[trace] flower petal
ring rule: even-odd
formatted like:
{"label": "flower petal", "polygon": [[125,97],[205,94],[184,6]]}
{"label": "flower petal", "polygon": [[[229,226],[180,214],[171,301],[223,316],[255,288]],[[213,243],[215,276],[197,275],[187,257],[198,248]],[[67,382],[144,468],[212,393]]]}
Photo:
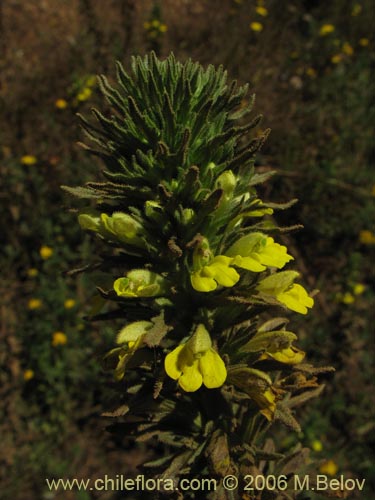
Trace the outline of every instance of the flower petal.
{"label": "flower petal", "polygon": [[227,377],[227,373],[225,365],[219,354],[215,350],[211,348],[203,354],[199,360],[199,369],[203,377],[203,382],[206,387],[210,389],[213,388],[217,388],[223,385]]}
{"label": "flower petal", "polygon": [[183,374],[179,377],[178,382],[182,389],[188,392],[194,392],[200,388],[202,384],[203,379],[201,374],[198,368],[198,360],[194,360],[192,365],[185,365],[183,368]]}
{"label": "flower petal", "polygon": [[182,370],[181,368],[182,364],[180,360],[181,351],[185,348],[185,344],[181,344],[167,355],[165,358],[164,363],[165,370],[168,376],[175,380],[177,380],[182,374]]}
{"label": "flower petal", "polygon": [[233,264],[241,268],[254,272],[261,272],[265,270],[266,266],[259,262],[257,254],[253,254],[253,256],[243,257],[239,255],[236,256],[233,260]]}
{"label": "flower petal", "polygon": [[276,295],[277,300],[285,305],[290,309],[296,312],[303,314],[307,314],[307,308],[311,308],[314,304],[314,300],[308,295],[306,291],[301,285],[297,284],[293,284],[292,288],[284,292],[280,293]]}
{"label": "flower petal", "polygon": [[191,282],[192,286],[196,291],[205,292],[209,292],[214,290],[217,288],[217,284],[215,280],[213,278],[209,277],[202,276],[201,272],[196,272],[192,274],[191,275]]}

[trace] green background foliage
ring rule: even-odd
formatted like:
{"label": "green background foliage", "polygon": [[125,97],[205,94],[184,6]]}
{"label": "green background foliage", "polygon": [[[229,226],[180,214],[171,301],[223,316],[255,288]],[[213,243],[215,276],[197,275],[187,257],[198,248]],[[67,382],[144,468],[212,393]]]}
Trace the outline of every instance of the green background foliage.
{"label": "green background foliage", "polygon": [[[142,54],[153,48],[163,59],[172,49],[179,60],[194,59],[206,66],[224,64],[230,78],[250,83],[250,93],[256,92],[255,112],[265,116],[262,126],[273,129],[256,162],[260,172],[279,171],[262,189],[262,199],[282,202],[297,196],[299,203],[277,215],[279,225],[303,224],[305,229],[283,236],[308,286],[320,290],[314,310],[307,318],[294,319],[294,327],[310,360],[319,365],[334,365],[337,373],[329,376],[323,396],[298,411],[304,434],[280,433],[279,442],[286,449],[299,440],[308,447],[320,440],[324,449],[312,453],[316,460],[334,460],[340,474],[367,479],[367,491],[357,498],[372,498],[374,472],[371,447],[374,402],[372,372],[371,312],[374,307],[374,269],[371,263],[374,245],[374,179],[371,169],[373,146],[371,126],[374,116],[371,70],[375,58],[371,24],[371,1],[263,1],[266,17],[255,10],[261,4],[250,0],[225,0],[215,9],[209,1],[182,2],[122,1],[105,3],[95,0],[56,2],[53,6],[42,2],[12,2],[7,0],[0,5],[1,57],[0,115],[2,124],[0,142],[2,188],[1,192],[3,244],[1,254],[2,279],[1,360],[1,434],[4,438],[1,453],[1,498],[26,499],[49,498],[44,477],[99,477],[112,473],[134,474],[136,465],[163,451],[109,436],[100,413],[111,405],[111,379],[100,370],[100,355],[112,346],[114,331],[109,327],[83,320],[100,308],[94,289],[102,276],[67,276],[62,273],[88,259],[96,249],[80,231],[60,185],[77,185],[97,179],[98,164],[75,144],[82,136],[75,113],[87,114],[92,106],[100,108],[102,102],[93,75],[104,72],[113,81],[116,58],[128,68],[131,54]],[[114,493],[59,492],[52,498],[63,499],[117,498]],[[53,334],[60,331],[66,335],[66,344],[55,345]],[[334,31],[322,37],[321,26],[332,23]],[[46,245],[54,252],[46,260],[39,252]],[[30,299],[40,299],[40,308],[30,308]],[[34,164],[25,164],[25,154],[36,158]],[[250,29],[253,22],[262,23],[262,31]],[[26,370],[33,370],[33,377],[25,381]],[[66,299],[74,299],[74,307],[67,308]]]}

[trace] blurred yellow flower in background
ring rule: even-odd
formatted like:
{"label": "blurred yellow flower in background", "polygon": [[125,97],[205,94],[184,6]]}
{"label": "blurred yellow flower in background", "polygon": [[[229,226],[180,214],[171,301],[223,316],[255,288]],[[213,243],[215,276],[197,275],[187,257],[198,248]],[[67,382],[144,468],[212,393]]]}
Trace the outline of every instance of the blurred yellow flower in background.
{"label": "blurred yellow flower in background", "polygon": [[319,33],[320,36],[325,36],[333,32],[334,32],[335,29],[334,25],[330,24],[325,24],[321,26]]}
{"label": "blurred yellow flower in background", "polygon": [[42,301],[39,299],[33,298],[28,301],[28,309],[30,310],[34,310],[39,309],[42,305]]}
{"label": "blurred yellow flower in background", "polygon": [[76,301],[73,299],[66,299],[64,303],[64,305],[65,309],[69,309],[73,308],[76,304]]}
{"label": "blurred yellow flower in background", "polygon": [[354,51],[351,45],[347,42],[345,42],[342,47],[342,49],[343,53],[350,56],[351,55],[353,55]]}
{"label": "blurred yellow flower in background", "polygon": [[342,54],[337,54],[331,57],[331,61],[333,64],[337,64],[341,62],[343,58]]}
{"label": "blurred yellow flower in background", "polygon": [[54,332],[52,336],[52,345],[55,347],[60,345],[64,345],[66,344],[68,340],[66,334],[62,332],[58,331],[56,332]]}
{"label": "blurred yellow flower in background", "polygon": [[323,447],[323,445],[321,441],[319,440],[314,440],[311,444],[312,449],[317,452],[318,452],[322,451]]}
{"label": "blurred yellow flower in background", "polygon": [[57,99],[55,102],[55,107],[59,109],[63,109],[67,108],[68,104],[66,100],[64,99]]}
{"label": "blurred yellow flower in background", "polygon": [[368,230],[361,230],[359,234],[359,239],[360,243],[367,245],[371,245],[375,244],[375,235],[372,231]]}
{"label": "blurred yellow flower in background", "polygon": [[337,473],[338,469],[338,467],[336,463],[331,459],[322,464],[319,469],[320,472],[328,475],[333,476]]}
{"label": "blurred yellow flower in background", "polygon": [[51,247],[47,246],[42,246],[39,251],[41,257],[45,260],[49,259],[53,254],[53,250]]}
{"label": "blurred yellow flower in background", "polygon": [[37,159],[35,156],[31,155],[25,155],[21,157],[21,163],[24,165],[33,165],[37,163]]}
{"label": "blurred yellow flower in background", "polygon": [[362,5],[361,5],[357,3],[355,5],[354,3],[351,14],[354,17],[359,15],[362,11]]}
{"label": "blurred yellow flower in background", "polygon": [[359,41],[359,45],[363,47],[365,47],[369,45],[369,39],[367,38],[361,38]]}
{"label": "blurred yellow flower in background", "polygon": [[27,275],[29,278],[33,278],[37,276],[38,274],[38,270],[35,268],[31,268],[27,270]]}
{"label": "blurred yellow flower in background", "polygon": [[261,6],[256,7],[256,13],[264,17],[268,15],[268,11],[265,7]]}
{"label": "blurred yellow flower in background", "polygon": [[263,25],[261,23],[257,22],[252,22],[249,27],[250,27],[251,30],[255,32],[261,32],[263,29]]}
{"label": "blurred yellow flower in background", "polygon": [[26,369],[23,374],[23,377],[25,381],[28,381],[35,377],[33,376],[35,375],[33,370],[31,369]]}
{"label": "blurred yellow flower in background", "polygon": [[358,283],[354,285],[353,290],[354,295],[362,295],[366,288],[366,286],[361,283]]}

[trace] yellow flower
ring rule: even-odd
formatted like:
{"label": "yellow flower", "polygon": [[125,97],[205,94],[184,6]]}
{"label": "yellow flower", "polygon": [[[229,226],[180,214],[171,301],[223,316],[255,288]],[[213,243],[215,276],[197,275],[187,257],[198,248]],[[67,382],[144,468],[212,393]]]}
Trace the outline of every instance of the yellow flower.
{"label": "yellow flower", "polygon": [[338,469],[338,467],[336,463],[331,459],[322,464],[319,469],[320,472],[324,474],[329,474],[327,475],[333,476],[337,473]]}
{"label": "yellow flower", "polygon": [[92,90],[88,87],[85,87],[82,91],[77,94],[77,100],[81,102],[86,100],[89,99],[92,94]]}
{"label": "yellow flower", "polygon": [[321,441],[319,440],[314,440],[311,444],[312,449],[317,452],[318,452],[322,451],[323,447],[323,445]]}
{"label": "yellow flower", "polygon": [[355,299],[353,295],[351,293],[347,292],[342,296],[341,301],[341,302],[348,305],[354,303]]}
{"label": "yellow flower", "polygon": [[252,31],[257,32],[261,32],[263,29],[263,25],[259,22],[251,22],[249,26]]}
{"label": "yellow flower", "polygon": [[135,269],[128,272],[125,277],[119,278],[115,281],[113,287],[117,295],[121,297],[153,297],[163,295],[165,292],[167,283],[165,279],[160,275],[145,269]]}
{"label": "yellow flower", "polygon": [[166,24],[161,24],[159,28],[159,30],[162,34],[163,33],[167,32],[168,28]]}
{"label": "yellow flower", "polygon": [[77,302],[73,299],[66,299],[64,303],[65,310],[66,309],[70,309],[74,307],[76,303]]}
{"label": "yellow flower", "polygon": [[27,270],[27,275],[29,278],[33,278],[37,276],[38,274],[38,270],[35,268],[31,268]]}
{"label": "yellow flower", "polygon": [[33,298],[28,301],[28,309],[30,310],[34,310],[39,309],[42,305],[42,301],[39,299]]}
{"label": "yellow flower", "polygon": [[347,42],[345,42],[342,47],[342,49],[343,53],[349,56],[353,55],[354,51],[351,45]]}
{"label": "yellow flower", "polygon": [[57,99],[55,102],[55,107],[59,109],[63,109],[67,108],[68,104],[66,100],[64,99]]}
{"label": "yellow flower", "polygon": [[219,284],[220,285],[226,287],[232,287],[237,283],[240,277],[239,275],[230,265],[233,259],[232,258],[222,255],[214,257],[210,264],[202,267],[200,270],[191,274],[191,283],[194,289],[201,292],[207,292],[215,290]]}
{"label": "yellow flower", "polygon": [[257,6],[255,10],[256,10],[256,13],[264,17],[268,15],[268,11],[265,7],[261,6]]}
{"label": "yellow flower", "polygon": [[342,54],[337,54],[331,57],[331,61],[333,64],[337,64],[341,62],[343,58]]}
{"label": "yellow flower", "polygon": [[361,13],[362,9],[362,5],[361,5],[357,3],[353,6],[351,14],[353,17],[357,16]]}
{"label": "yellow flower", "polygon": [[286,247],[274,242],[273,238],[258,232],[253,232],[241,238],[236,242],[226,251],[226,255],[233,258],[231,264],[253,272],[261,272],[265,270],[267,266],[270,267],[282,268],[288,262],[294,258],[287,253]]}
{"label": "yellow flower", "polygon": [[31,369],[26,369],[23,374],[23,377],[25,381],[28,381],[35,377],[33,376],[35,375],[33,370]]}
{"label": "yellow flower", "polygon": [[178,380],[178,383],[183,390],[187,392],[194,392],[200,388],[203,384],[210,389],[219,387],[223,385],[226,379],[227,373],[225,365],[218,353],[213,349],[211,339],[208,332],[203,324],[199,324],[193,336],[185,343],[180,345],[168,354],[165,359],[165,370],[168,376],[174,380]]}
{"label": "yellow flower", "polygon": [[316,70],[314,68],[310,67],[306,69],[306,73],[309,77],[314,78],[316,78],[317,74]]}
{"label": "yellow flower", "polygon": [[259,360],[268,359],[273,359],[279,362],[292,365],[301,363],[305,356],[305,353],[293,346],[291,346],[280,350],[268,351],[262,354]]}
{"label": "yellow flower", "polygon": [[54,332],[52,336],[52,345],[55,347],[60,345],[64,345],[67,343],[68,339],[65,333],[58,331],[56,332]]}
{"label": "yellow flower", "polygon": [[301,314],[307,314],[309,308],[313,307],[314,301],[307,293],[305,289],[301,285],[293,283],[294,279],[298,276],[298,273],[294,271],[283,271],[283,272],[272,274],[259,282],[256,288],[257,290],[267,296],[275,297],[278,301],[290,309]]}
{"label": "yellow flower", "polygon": [[21,157],[21,163],[24,165],[33,165],[37,163],[37,159],[35,156],[29,155],[25,155]]}
{"label": "yellow flower", "polygon": [[358,283],[354,285],[353,290],[354,295],[362,295],[366,288],[362,283]]}
{"label": "yellow flower", "polygon": [[42,246],[39,251],[41,257],[45,260],[49,259],[52,255],[53,254],[53,250],[51,247],[47,246]]}
{"label": "yellow flower", "polygon": [[320,36],[325,36],[333,32],[335,29],[334,25],[330,24],[325,24],[321,26],[319,33]]}
{"label": "yellow flower", "polygon": [[360,243],[367,245],[374,245],[375,243],[375,235],[372,231],[368,230],[361,230],[359,234],[359,239]]}
{"label": "yellow flower", "polygon": [[359,41],[359,45],[363,47],[365,47],[369,45],[369,39],[367,38],[361,38]]}

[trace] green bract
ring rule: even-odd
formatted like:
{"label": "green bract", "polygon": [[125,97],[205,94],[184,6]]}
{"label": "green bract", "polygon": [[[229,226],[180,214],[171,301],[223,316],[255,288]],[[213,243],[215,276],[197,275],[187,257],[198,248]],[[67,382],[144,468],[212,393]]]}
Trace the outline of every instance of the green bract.
{"label": "green bract", "polygon": [[[170,478],[187,473],[224,475],[251,465],[257,467],[268,456],[255,439],[265,420],[273,421],[279,419],[296,431],[300,429],[289,408],[313,396],[312,386],[318,388],[314,369],[301,366],[304,354],[292,345],[298,336],[285,329],[286,319],[273,316],[284,307],[305,314],[314,302],[302,286],[294,283],[299,273],[292,270],[279,271],[294,259],[280,242],[277,224],[271,217],[276,209],[288,207],[259,199],[256,186],[269,178],[274,172],[258,173],[254,167],[255,155],[266,139],[269,131],[253,133],[262,117],[248,118],[254,98],[247,98],[247,87],[228,82],[223,68],[204,67],[189,60],[182,65],[171,55],[161,62],[152,54],[133,58],[130,74],[118,63],[116,85],[100,75],[99,82],[109,108],[103,112],[93,110],[94,123],[81,116],[81,123],[91,145],[84,148],[104,163],[103,182],[89,182],[83,187],[64,187],[67,191],[94,204],[79,212],[78,220],[82,228],[98,235],[99,250],[93,253],[92,268],[101,272],[98,290],[109,307],[92,318],[118,322],[117,346],[105,356],[105,366],[113,370],[116,378],[125,380],[119,389],[129,417],[124,429],[140,439],[155,435],[173,450],[171,455],[149,465]],[[234,498],[221,489],[214,498]],[[268,319],[263,325],[259,324],[264,313]],[[298,400],[293,399],[293,392],[298,392]]]}

